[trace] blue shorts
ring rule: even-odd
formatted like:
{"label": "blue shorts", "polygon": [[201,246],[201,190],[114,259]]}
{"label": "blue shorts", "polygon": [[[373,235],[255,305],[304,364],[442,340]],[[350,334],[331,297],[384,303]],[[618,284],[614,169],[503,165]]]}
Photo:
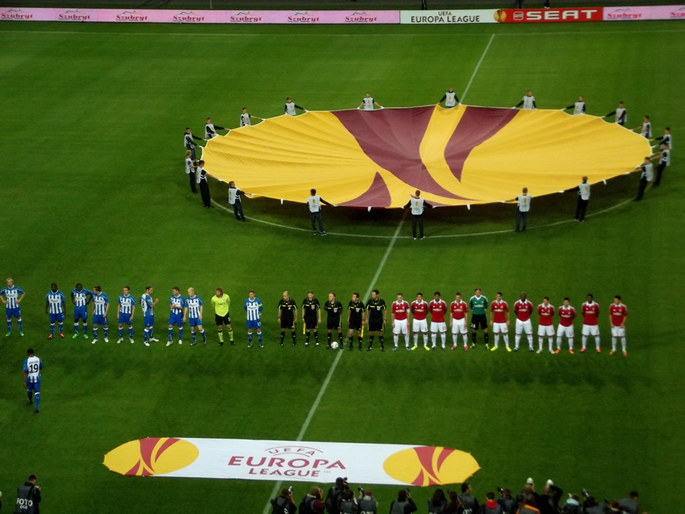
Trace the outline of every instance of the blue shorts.
{"label": "blue shorts", "polygon": [[85,306],[76,307],[75,305],[73,314],[74,320],[75,321],[82,320],[83,322],[87,321],[87,311]]}
{"label": "blue shorts", "polygon": [[32,391],[35,393],[39,393],[40,391],[40,382],[41,384],[40,377],[37,382],[33,383],[29,382],[26,385],[27,391]]}
{"label": "blue shorts", "polygon": [[118,323],[124,325],[130,325],[132,324],[131,319],[131,314],[129,313],[119,313],[118,319]]}
{"label": "blue shorts", "polygon": [[259,320],[247,320],[246,325],[246,326],[248,330],[255,329],[260,330],[261,328],[261,321]]}
{"label": "blue shorts", "polygon": [[102,325],[107,326],[107,321],[106,317],[102,315],[94,314],[93,317],[93,324],[96,325]]}
{"label": "blue shorts", "polygon": [[16,308],[6,308],[6,315],[7,319],[11,319],[13,317],[18,319],[21,318],[21,315],[19,307],[14,307]]}
{"label": "blue shorts", "polygon": [[190,318],[189,321],[189,326],[191,327],[202,326],[202,320],[199,318]]}
{"label": "blue shorts", "polygon": [[64,320],[64,314],[62,313],[58,313],[54,314],[50,313],[49,316],[50,323],[61,322],[65,321]]}
{"label": "blue shorts", "polygon": [[154,315],[145,315],[144,318],[144,327],[152,327],[154,324]]}
{"label": "blue shorts", "polygon": [[169,318],[168,325],[171,326],[175,325],[180,327],[184,325],[183,318],[183,313],[181,312],[176,313],[172,312],[171,311]]}

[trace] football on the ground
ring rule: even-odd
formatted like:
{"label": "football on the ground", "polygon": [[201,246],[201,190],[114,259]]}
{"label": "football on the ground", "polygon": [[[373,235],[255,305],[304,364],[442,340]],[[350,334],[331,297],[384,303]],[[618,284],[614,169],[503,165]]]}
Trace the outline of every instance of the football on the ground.
{"label": "football on the ground", "polygon": [[334,349],[334,350],[339,348],[339,343],[337,341],[333,341],[332,343],[331,341],[331,348]]}

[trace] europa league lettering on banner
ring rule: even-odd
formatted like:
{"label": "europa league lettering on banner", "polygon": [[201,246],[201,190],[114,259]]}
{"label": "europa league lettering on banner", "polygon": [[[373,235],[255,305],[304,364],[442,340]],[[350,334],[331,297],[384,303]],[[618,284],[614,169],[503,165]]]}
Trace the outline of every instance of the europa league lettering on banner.
{"label": "europa league lettering on banner", "polygon": [[129,441],[108,452],[104,458],[104,465],[114,472],[124,475],[167,477],[237,479],[275,481],[284,479],[297,482],[309,482],[313,481],[331,482],[341,475],[352,477],[354,481],[368,484],[428,486],[462,483],[480,469],[477,462],[468,452],[442,447],[382,444],[259,440],[158,437]]}

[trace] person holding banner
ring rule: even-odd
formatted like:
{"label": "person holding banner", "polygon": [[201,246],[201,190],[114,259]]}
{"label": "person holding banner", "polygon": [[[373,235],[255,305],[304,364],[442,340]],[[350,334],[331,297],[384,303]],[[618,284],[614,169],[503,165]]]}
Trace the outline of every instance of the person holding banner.
{"label": "person holding banner", "polygon": [[451,108],[455,106],[460,103],[460,101],[457,96],[452,87],[450,87],[445,93],[438,103],[444,102],[445,108]]}
{"label": "person holding banner", "polygon": [[526,94],[519,103],[513,107],[516,108],[523,106],[523,110],[530,110],[537,109],[535,97],[533,95],[531,90],[528,90]]}

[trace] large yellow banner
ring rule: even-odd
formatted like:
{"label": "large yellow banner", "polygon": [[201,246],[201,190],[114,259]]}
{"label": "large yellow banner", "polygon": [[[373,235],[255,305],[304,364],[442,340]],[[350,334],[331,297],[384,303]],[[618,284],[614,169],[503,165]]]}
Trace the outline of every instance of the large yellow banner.
{"label": "large yellow banner", "polygon": [[525,186],[534,197],[574,188],[585,175],[594,183],[633,171],[651,151],[648,140],[629,130],[591,115],[572,116],[557,110],[521,110],[460,105],[451,109],[433,106],[362,111],[358,110],[309,112],[297,117],[284,115],[264,121],[258,125],[238,128],[210,140],[203,151],[204,166],[212,176],[226,182],[233,180],[240,189],[255,195],[297,202],[305,202],[312,187],[330,203],[340,206],[386,208],[403,207],[418,188],[425,200],[437,206],[479,204],[513,200]]}

